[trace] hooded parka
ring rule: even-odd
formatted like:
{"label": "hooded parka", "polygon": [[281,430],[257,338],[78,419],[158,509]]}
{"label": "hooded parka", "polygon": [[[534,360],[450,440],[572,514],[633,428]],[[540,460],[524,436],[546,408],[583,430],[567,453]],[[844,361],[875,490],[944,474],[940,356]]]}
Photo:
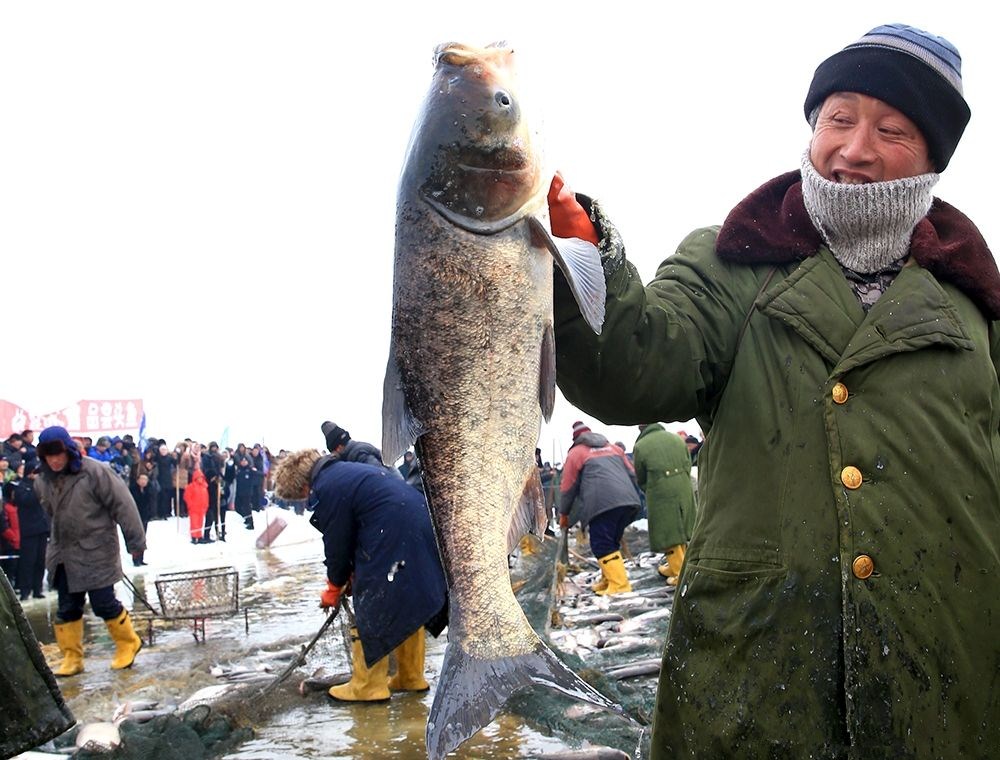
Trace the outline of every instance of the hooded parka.
{"label": "hooded parka", "polygon": [[653,736],[653,758],[994,758],[1000,750],[1000,331],[1000,276],[987,246],[969,219],[939,200],[913,232],[909,261],[867,315],[807,217],[797,171],[767,183],[734,209],[723,228],[700,229],[689,236],[646,288],[625,258],[620,239],[595,202],[608,288],[608,314],[599,338],[587,329],[563,280],[557,273],[556,316],[558,383],[569,401],[607,423],[698,419],[707,436],[699,457],[699,512],[676,597],[661,673]]}
{"label": "hooded parka", "polygon": [[382,466],[340,461],[334,456],[326,456],[317,461],[312,470],[310,500],[314,509],[310,523],[323,534],[328,579],[335,586],[342,587],[350,580],[355,603],[356,622],[367,664],[371,666],[394,650],[423,625],[434,636],[439,635],[447,623],[447,590],[427,505],[422,493]]}
{"label": "hooded parka", "polygon": [[51,521],[51,530],[46,557],[46,567],[50,584],[60,563],[65,567],[68,592],[75,593],[112,586],[123,578],[118,535],[120,525],[129,553],[144,551],[146,547],[145,535],[137,508],[126,485],[107,464],[83,456],[79,462],[79,471],[54,473],[43,463],[41,475],[35,479],[35,491]]}
{"label": "hooded parka", "polygon": [[692,534],[695,517],[695,502],[691,479],[691,458],[684,440],[674,433],[667,432],[659,422],[645,426],[637,438],[633,448],[634,465],[638,484],[645,494],[648,519],[649,544],[652,551],[660,552],[677,545],[687,543]]}

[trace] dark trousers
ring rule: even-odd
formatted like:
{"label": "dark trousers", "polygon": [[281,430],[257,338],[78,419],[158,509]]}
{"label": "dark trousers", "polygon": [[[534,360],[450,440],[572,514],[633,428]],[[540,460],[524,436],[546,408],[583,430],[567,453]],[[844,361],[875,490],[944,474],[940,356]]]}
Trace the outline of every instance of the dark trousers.
{"label": "dark trousers", "polygon": [[591,550],[596,558],[600,558],[620,550],[621,542],[625,528],[635,519],[636,511],[636,505],[627,505],[629,506],[618,507],[600,514],[590,522],[588,528]]}
{"label": "dark trousers", "polygon": [[18,587],[22,598],[26,598],[29,594],[41,594],[43,589],[43,583],[45,571],[45,556],[48,537],[48,533],[30,536],[22,536],[21,545],[21,553],[18,568]]}
{"label": "dark trousers", "polygon": [[166,519],[170,517],[172,513],[172,500],[174,496],[174,490],[172,487],[168,488],[161,484],[161,489],[157,495],[157,516],[161,519]]}
{"label": "dark trousers", "polygon": [[209,500],[208,509],[206,513],[205,526],[206,535],[213,525],[217,525],[216,532],[218,537],[225,537],[225,525],[224,514],[220,515],[219,508],[219,484],[215,482],[209,484],[208,492]]}
{"label": "dark trousers", "polygon": [[58,594],[57,619],[65,623],[73,622],[82,618],[83,614],[85,599],[89,595],[91,607],[96,615],[105,620],[112,620],[117,618],[125,607],[116,598],[113,586],[79,592],[69,592],[64,566],[60,564],[57,568],[53,585]]}

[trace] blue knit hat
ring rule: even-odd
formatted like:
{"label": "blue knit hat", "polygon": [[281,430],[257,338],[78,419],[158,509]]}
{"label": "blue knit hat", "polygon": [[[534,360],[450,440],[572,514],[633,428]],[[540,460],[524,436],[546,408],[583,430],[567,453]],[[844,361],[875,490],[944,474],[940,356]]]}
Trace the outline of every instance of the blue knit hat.
{"label": "blue knit hat", "polygon": [[807,121],[828,96],[836,92],[855,92],[871,96],[889,104],[907,116],[920,130],[927,142],[930,156],[938,173],[946,168],[972,114],[963,96],[960,53],[948,40],[904,24],[889,24],[877,27],[858,40],[824,61],[816,70],[805,101],[804,108]]}

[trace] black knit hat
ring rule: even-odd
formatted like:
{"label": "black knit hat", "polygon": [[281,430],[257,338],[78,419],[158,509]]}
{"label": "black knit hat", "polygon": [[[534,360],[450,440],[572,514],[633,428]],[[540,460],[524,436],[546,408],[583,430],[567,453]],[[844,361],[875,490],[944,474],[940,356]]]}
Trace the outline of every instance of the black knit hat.
{"label": "black knit hat", "polygon": [[961,58],[957,49],[945,39],[903,24],[890,24],[877,27],[860,39],[824,61],[816,70],[804,104],[807,121],[829,95],[838,92],[856,92],[876,98],[904,113],[920,130],[928,145],[929,155],[939,173],[946,168],[972,114],[962,93]]}
{"label": "black knit hat", "polygon": [[333,452],[337,446],[346,444],[350,439],[349,432],[330,421],[324,421],[321,426],[321,431],[325,437],[326,447],[328,451]]}

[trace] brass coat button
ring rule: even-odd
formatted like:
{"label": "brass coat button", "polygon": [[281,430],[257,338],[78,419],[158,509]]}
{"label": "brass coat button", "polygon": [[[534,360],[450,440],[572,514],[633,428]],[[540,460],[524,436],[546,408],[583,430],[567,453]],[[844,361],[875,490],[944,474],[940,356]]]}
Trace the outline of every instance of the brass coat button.
{"label": "brass coat button", "polygon": [[841,473],[841,479],[843,484],[849,489],[854,490],[859,488],[862,484],[862,475],[859,469],[853,466],[844,467]]}
{"label": "brass coat button", "polygon": [[872,575],[874,571],[874,562],[870,556],[862,554],[855,558],[852,564],[852,569],[855,577],[862,580],[866,579]]}
{"label": "brass coat button", "polygon": [[838,405],[846,403],[849,395],[847,388],[843,383],[837,382],[832,389],[832,400]]}

